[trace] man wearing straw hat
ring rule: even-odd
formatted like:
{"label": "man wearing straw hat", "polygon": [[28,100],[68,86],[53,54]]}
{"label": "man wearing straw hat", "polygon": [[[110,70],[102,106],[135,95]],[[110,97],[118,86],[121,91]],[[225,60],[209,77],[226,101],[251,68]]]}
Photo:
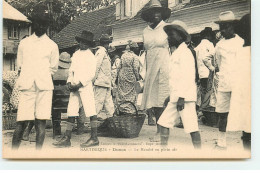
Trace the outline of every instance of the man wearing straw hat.
{"label": "man wearing straw hat", "polygon": [[196,109],[197,92],[196,91],[196,78],[195,61],[193,55],[191,51],[186,43],[190,41],[190,35],[188,34],[187,27],[185,23],[181,21],[175,20],[170,24],[163,27],[168,36],[169,47],[174,47],[177,49],[172,53],[169,65],[170,69],[169,76],[170,100],[166,108],[157,123],[161,126],[161,133],[160,131],[161,141],[161,145],[167,145],[169,136],[169,128],[173,128],[176,121],[180,116],[184,126],[185,133],[190,133],[193,145],[195,149],[201,148],[201,141],[197,118]]}
{"label": "man wearing straw hat", "polygon": [[226,149],[226,134],[227,118],[230,110],[231,88],[232,78],[232,74],[235,67],[234,66],[236,59],[236,55],[240,49],[242,49],[244,42],[244,40],[234,33],[234,25],[237,21],[233,12],[231,11],[227,11],[225,12],[221,12],[219,16],[219,20],[214,23],[218,23],[221,34],[224,38],[217,43],[215,50],[215,57],[219,72],[216,73],[219,77],[218,89],[217,94],[216,111],[220,119],[219,122],[219,130],[218,139],[216,147],[220,149]]}
{"label": "man wearing straw hat", "polygon": [[33,10],[32,15],[33,31],[35,32],[30,36],[21,40],[18,48],[17,59],[17,63],[20,75],[17,81],[18,88],[21,92],[19,102],[17,116],[17,125],[13,135],[12,144],[12,149],[18,149],[20,145],[22,137],[28,121],[35,121],[36,139],[36,149],[41,149],[43,145],[45,137],[45,132],[46,120],[50,120],[51,116],[52,97],[54,86],[53,87],[52,75],[58,70],[59,53],[58,46],[46,34],[50,21],[49,14],[46,13],[47,7],[39,3]]}
{"label": "man wearing straw hat", "polygon": [[96,67],[96,59],[94,55],[91,51],[90,48],[94,47],[94,42],[93,40],[94,36],[92,32],[86,31],[82,31],[81,35],[74,38],[79,42],[80,49],[74,53],[71,59],[72,61],[69,71],[69,76],[67,82],[68,87],[70,90],[70,95],[68,107],[67,112],[68,118],[66,131],[64,137],[59,141],[53,144],[54,146],[61,147],[67,147],[71,146],[71,142],[70,142],[72,131],[75,121],[75,117],[78,117],[80,108],[83,106],[86,117],[90,117],[91,132],[91,136],[86,143],[81,144],[81,147],[87,147],[99,145],[99,142],[97,136],[97,119],[95,103],[93,88],[92,81],[95,75]]}

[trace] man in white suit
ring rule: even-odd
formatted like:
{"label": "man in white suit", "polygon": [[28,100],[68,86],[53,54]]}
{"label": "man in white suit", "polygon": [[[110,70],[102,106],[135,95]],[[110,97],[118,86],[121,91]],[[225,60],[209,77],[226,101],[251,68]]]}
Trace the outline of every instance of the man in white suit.
{"label": "man in white suit", "polygon": [[43,10],[43,14],[34,15],[32,19],[33,25],[33,29],[34,33],[30,36],[26,38],[21,41],[18,48],[17,59],[17,63],[20,75],[17,82],[18,87],[21,92],[18,108],[17,119],[17,126],[14,132],[12,142],[12,149],[18,149],[20,145],[22,137],[28,121],[35,120],[36,140],[36,149],[41,149],[45,138],[45,132],[46,120],[50,120],[51,116],[52,97],[54,86],[53,87],[52,75],[58,70],[59,52],[58,47],[46,34],[49,22],[48,14],[44,13],[44,7],[41,7],[38,9]]}
{"label": "man in white suit", "polygon": [[[226,141],[226,129],[228,116],[230,109],[230,103],[232,92],[232,85],[234,76],[231,76],[234,72],[238,52],[243,48],[244,40],[239,36],[235,32],[235,28],[237,20],[235,18],[235,14],[231,11],[227,11],[219,13],[219,20],[214,22],[219,25],[221,35],[224,37],[217,44],[215,50],[215,54],[216,64],[219,70],[216,73],[219,77],[217,92],[216,112],[219,118],[219,129],[218,138],[216,146],[216,149],[226,149],[227,146]],[[237,77],[239,76],[235,76],[235,78]]]}
{"label": "man in white suit", "polygon": [[179,117],[181,117],[184,127],[185,133],[190,133],[192,140],[193,145],[195,149],[201,148],[201,141],[197,118],[196,109],[196,105],[195,103],[197,99],[196,83],[195,80],[196,79],[195,62],[193,55],[186,42],[190,41],[190,36],[187,31],[187,27],[185,23],[176,20],[169,25],[165,26],[164,29],[168,36],[169,46],[171,47],[175,47],[176,49],[172,54],[170,58],[170,72],[169,76],[170,94],[170,101],[157,123],[161,126],[160,136],[161,136],[161,145],[167,145],[169,136],[169,128],[173,128],[174,125]]}

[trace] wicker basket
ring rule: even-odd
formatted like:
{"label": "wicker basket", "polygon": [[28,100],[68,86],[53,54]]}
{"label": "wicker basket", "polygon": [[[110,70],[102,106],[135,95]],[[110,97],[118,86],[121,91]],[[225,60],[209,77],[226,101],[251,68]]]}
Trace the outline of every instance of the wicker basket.
{"label": "wicker basket", "polygon": [[131,102],[124,102],[117,107],[116,112],[119,112],[119,109],[122,104],[124,104],[128,103],[132,104],[136,111],[136,113],[134,114],[126,114],[122,115],[122,113],[115,113],[114,116],[108,119],[108,126],[110,130],[112,135],[119,138],[133,138],[138,137],[139,134],[143,125],[146,115],[145,113],[138,114],[138,112],[135,105]]}
{"label": "wicker basket", "polygon": [[8,111],[4,111],[3,113],[2,120],[2,126],[3,124],[2,130],[11,130],[16,128],[16,120],[17,114],[15,113],[13,113],[13,108],[11,104],[9,102],[8,106],[9,104],[10,108]]}

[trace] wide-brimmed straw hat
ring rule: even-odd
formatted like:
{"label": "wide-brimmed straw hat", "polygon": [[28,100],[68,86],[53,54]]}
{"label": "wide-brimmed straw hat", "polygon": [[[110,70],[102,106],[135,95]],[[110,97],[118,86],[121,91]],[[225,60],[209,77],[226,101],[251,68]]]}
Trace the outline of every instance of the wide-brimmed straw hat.
{"label": "wide-brimmed straw hat", "polygon": [[187,42],[191,40],[191,37],[189,33],[188,32],[187,25],[183,22],[179,20],[176,20],[171,23],[165,26],[164,27],[164,31],[166,32],[167,36],[171,30],[175,30],[183,34],[181,35],[185,37],[184,39],[186,43]]}
{"label": "wide-brimmed straw hat", "polygon": [[77,42],[80,42],[81,41],[87,44],[92,47],[96,46],[95,45],[94,39],[94,35],[93,33],[89,31],[83,30],[80,36],[76,36],[75,38]]}
{"label": "wide-brimmed straw hat", "polygon": [[226,12],[221,12],[219,15],[219,20],[214,22],[218,24],[223,23],[231,23],[239,21],[237,20],[236,19],[234,13],[231,11],[224,11]]}
{"label": "wide-brimmed straw hat", "polygon": [[201,37],[210,36],[214,38],[215,37],[215,33],[212,29],[211,27],[205,27],[205,29],[200,32],[200,35]]}
{"label": "wide-brimmed straw hat", "polygon": [[71,58],[69,57],[71,57],[69,53],[65,52],[62,52],[59,57],[59,62],[58,66],[64,69],[68,69],[70,67],[71,63]]}
{"label": "wide-brimmed straw hat", "polygon": [[160,12],[162,16],[162,19],[165,20],[169,18],[171,14],[171,10],[170,9],[166,7],[162,7],[161,3],[157,0],[150,0],[149,5],[150,6],[141,13],[141,17],[144,21],[149,22],[151,22],[153,18],[153,13],[158,12]]}

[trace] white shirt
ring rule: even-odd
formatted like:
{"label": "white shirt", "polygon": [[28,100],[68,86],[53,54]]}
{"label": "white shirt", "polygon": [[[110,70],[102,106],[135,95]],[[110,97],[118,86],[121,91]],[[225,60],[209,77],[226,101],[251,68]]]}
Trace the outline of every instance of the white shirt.
{"label": "white shirt", "polygon": [[180,97],[184,98],[186,102],[187,101],[196,101],[197,99],[197,89],[195,79],[195,64],[193,55],[189,48],[187,47],[186,43],[183,43],[179,45],[179,46],[173,53],[170,58],[169,68],[170,70],[169,78],[170,92],[170,101],[173,102],[177,102],[179,98]]}
{"label": "white shirt", "polygon": [[218,42],[216,46],[215,53],[216,61],[217,65],[219,68],[219,72],[217,73],[219,77],[218,90],[219,91],[225,92],[229,92],[232,90],[231,87],[232,76],[234,69],[236,65],[237,58],[236,57],[238,52],[243,48],[244,40],[237,35],[234,36],[236,37],[229,39],[223,39]]}
{"label": "white shirt", "polygon": [[92,81],[95,75],[96,69],[96,59],[93,53],[88,49],[86,50],[79,50],[74,53],[71,59],[72,62],[69,71],[69,76],[67,82],[70,82],[75,85],[80,83],[79,82],[83,83],[81,84],[84,86],[80,88],[79,91],[84,90],[90,83],[92,87]]}
{"label": "white shirt", "polygon": [[209,70],[205,65],[203,62],[203,60],[207,59],[209,55],[214,55],[215,51],[214,45],[210,41],[206,39],[202,39],[200,44],[195,48],[196,53],[197,61],[199,76],[200,80],[202,78],[208,78],[209,74]]}
{"label": "white shirt", "polygon": [[57,44],[52,41],[45,33],[42,37],[38,37],[34,34],[22,40],[19,45],[17,55],[17,63],[18,69],[22,69],[21,70],[20,76],[18,80],[18,86],[20,90],[30,89],[33,85],[35,81],[36,86],[41,90],[53,90],[53,84],[51,75],[52,75],[56,72],[58,68],[59,56],[59,52]]}

